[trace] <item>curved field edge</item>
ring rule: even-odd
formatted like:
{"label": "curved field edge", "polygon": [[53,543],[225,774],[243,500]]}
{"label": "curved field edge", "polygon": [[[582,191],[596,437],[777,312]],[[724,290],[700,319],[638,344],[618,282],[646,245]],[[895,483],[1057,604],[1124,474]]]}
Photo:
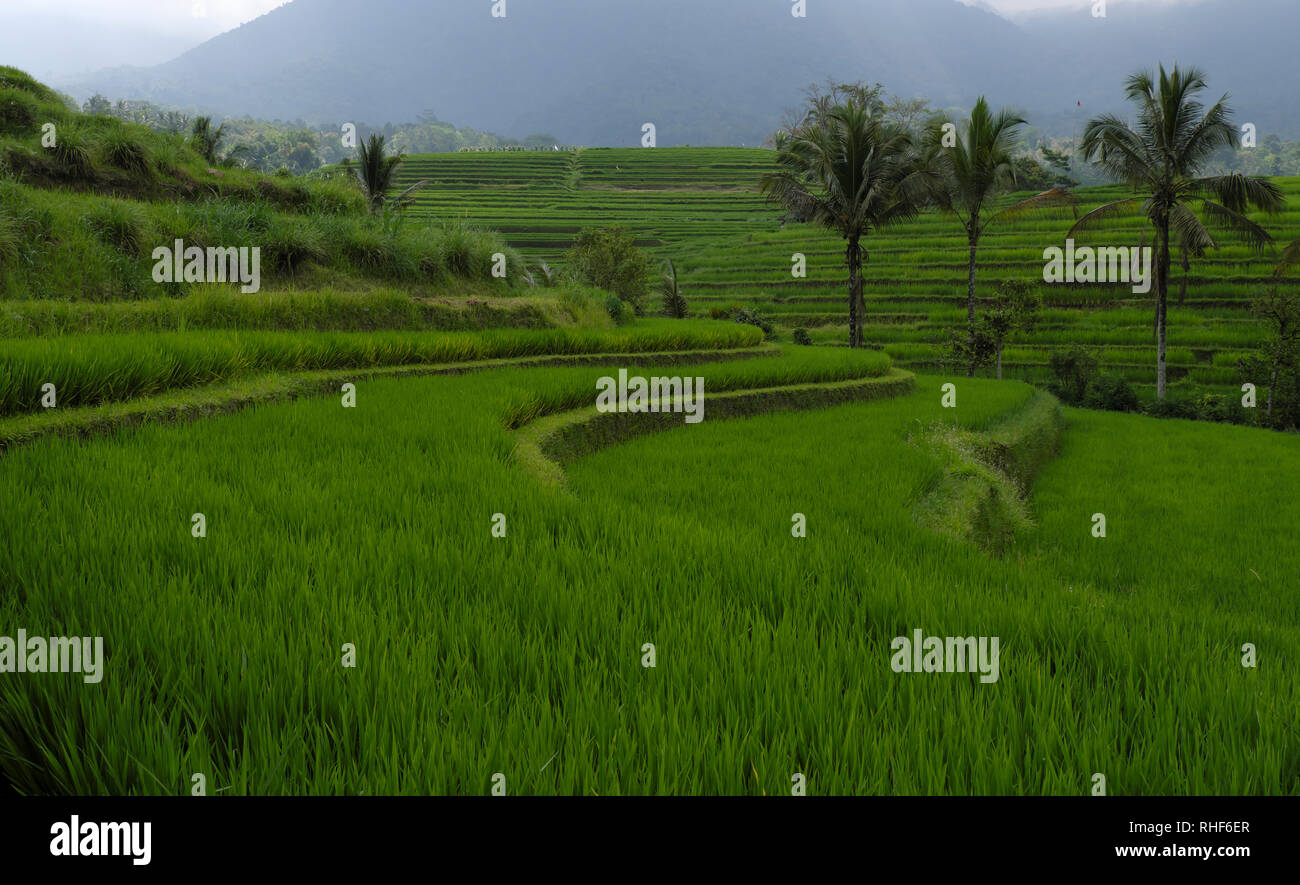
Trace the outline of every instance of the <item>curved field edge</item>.
{"label": "curved field edge", "polygon": [[504,329],[449,333],[407,332],[346,333],[228,332],[137,334],[12,340],[0,343],[0,416],[41,411],[52,384],[59,406],[78,406],[125,400],[273,371],[300,372],[318,370],[468,362],[532,356],[648,352],[756,347],[764,343],[762,330],[738,323],[652,321],[634,327],[612,330],[568,329]]}
{"label": "curved field edge", "polygon": [[647,365],[664,366],[752,359],[779,353],[779,349],[771,345],[731,350],[687,350],[640,353],[605,353],[549,355],[519,358],[489,359],[469,363],[421,364],[374,368],[340,369],[295,373],[270,373],[224,383],[168,391],[159,395],[127,401],[60,409],[0,418],[0,455],[12,447],[50,436],[92,437],[148,422],[190,421],[232,412],[254,405],[340,392],[341,384],[382,378],[464,374],[495,369],[542,367],[590,367],[624,365],[633,360]]}
{"label": "curved field edge", "polygon": [[943,474],[914,508],[914,516],[921,525],[952,537],[967,540],[996,555],[1002,555],[1023,532],[1034,525],[1028,502],[1029,490],[1034,477],[1058,451],[1065,423],[1060,403],[1051,395],[1038,390],[1026,403],[983,433],[945,424],[936,424],[912,440],[923,446],[943,465]]}
{"label": "curved field edge", "polygon": [[[674,428],[682,424],[682,414],[671,411],[636,413],[602,413],[591,407],[543,417],[527,425],[516,434],[515,458],[545,484],[558,488],[565,487],[564,465],[600,449],[640,436]],[[705,413],[709,419],[735,419],[773,412],[812,409],[900,396],[915,390],[915,375],[891,368],[887,374],[836,382],[801,384],[708,394],[703,397]]]}

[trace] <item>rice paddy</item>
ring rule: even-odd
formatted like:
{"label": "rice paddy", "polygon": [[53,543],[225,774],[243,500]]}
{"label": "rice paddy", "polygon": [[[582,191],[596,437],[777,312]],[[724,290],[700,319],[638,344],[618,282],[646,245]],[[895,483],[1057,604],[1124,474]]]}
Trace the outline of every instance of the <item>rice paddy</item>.
{"label": "rice paddy", "polygon": [[[1109,794],[1300,795],[1300,738],[1294,728],[1300,609],[1300,453],[1293,434],[1064,408],[1040,389],[1050,351],[1079,343],[1096,348],[1105,367],[1142,387],[1155,375],[1151,303],[1122,287],[1042,284],[1043,248],[1061,243],[1075,212],[1058,209],[994,229],[980,250],[980,297],[1006,277],[1033,280],[1047,301],[1037,326],[1006,349],[1010,380],[950,378],[938,367],[939,342],[964,319],[965,239],[953,220],[930,214],[868,238],[866,351],[845,349],[843,249],[834,236],[783,219],[757,192],[771,152],[726,148],[433,155],[408,158],[394,188],[428,177],[404,220],[364,214],[340,182],[276,184],[241,174],[206,194],[166,192],[200,170],[177,143],[175,164],[160,153],[145,184],[87,167],[85,181],[126,194],[62,192],[35,182],[0,181],[0,635],[103,637],[103,680],[13,670],[0,641],[0,790],[57,795],[188,794],[197,773],[220,795],[486,795],[503,780],[508,795],[787,794],[800,774],[810,794],[1088,794],[1102,773]],[[1263,336],[1246,307],[1270,281],[1272,263],[1231,238],[1176,277],[1170,312],[1170,370],[1176,393],[1236,390],[1238,362]],[[526,285],[524,267],[560,263],[581,228],[625,225],[654,257],[674,259],[693,316],[680,320],[619,315],[598,289]],[[180,237],[269,249],[267,291],[153,285],[147,271],[151,245]],[[703,419],[597,410],[597,387],[617,374],[704,379]],[[899,669],[895,641],[918,635],[999,642],[992,673]],[[1300,229],[1295,179],[1281,181],[1294,207],[1265,223],[1284,241]],[[1118,216],[1088,241],[1133,243],[1135,220]],[[776,335],[729,318],[733,305],[754,307],[776,323]],[[1124,194],[1121,188],[1083,189],[1079,212]],[[807,278],[790,274],[795,253],[807,258]],[[493,275],[494,253],[506,256],[507,279]],[[788,343],[802,326],[813,346]],[[128,138],[114,161],[132,163]]]}
{"label": "rice paddy", "polygon": [[[761,199],[757,181],[773,164],[769,150],[733,148],[668,148],[664,149],[589,149],[566,153],[424,155],[410,158],[400,172],[400,185],[427,178],[432,183],[417,195],[413,212],[430,217],[468,220],[499,231],[527,260],[557,263],[581,227],[620,224],[635,232],[639,243],[661,258],[672,258],[694,316],[736,305],[760,308],[784,331],[807,326],[821,344],[847,341],[846,280],[842,244],[834,235],[808,225],[782,222],[782,211]],[[992,227],[979,249],[978,298],[989,299],[1002,279],[1030,280],[1042,293],[1047,310],[1038,328],[1017,338],[1005,362],[1011,375],[1037,383],[1046,377],[1049,351],[1077,343],[1108,347],[1102,365],[1148,393],[1154,382],[1155,350],[1152,299],[1122,285],[1044,284],[1044,248],[1062,245],[1077,215],[1074,209],[1058,207]],[[947,331],[964,322],[967,248],[964,231],[954,219],[933,213],[873,235],[866,239],[866,343],[886,349],[904,368],[935,371]],[[1240,387],[1235,361],[1257,347],[1263,333],[1247,308],[1272,284],[1276,253],[1257,254],[1233,235],[1219,233],[1218,249],[1182,268],[1176,257],[1170,299],[1170,375],[1175,395],[1227,393]],[[1137,245],[1140,241],[1137,213],[1111,217],[1079,238],[1079,245]],[[1290,205],[1280,215],[1258,217],[1282,245],[1300,234],[1300,179],[1279,179]],[[1122,186],[1079,188],[1077,214],[1130,195]],[[792,256],[806,257],[806,278],[792,277]]]}
{"label": "rice paddy", "polygon": [[[38,440],[0,457],[3,619],[33,633],[106,636],[106,678],[96,687],[57,677],[0,680],[0,761],[15,788],[31,792],[184,794],[194,771],[233,794],[486,794],[501,772],[511,793],[607,795],[653,793],[783,794],[799,772],[816,794],[1087,793],[1094,772],[1105,772],[1111,794],[1300,792],[1300,741],[1290,726],[1296,664],[1296,450],[1290,437],[1255,430],[1072,411],[1060,453],[1033,483],[1033,523],[1000,558],[919,524],[913,507],[946,473],[920,436],[943,425],[994,433],[1033,401],[1027,385],[960,379],[957,410],[940,405],[941,377],[918,377],[914,392],[881,401],[680,427],[587,453],[567,464],[568,494],[546,487],[515,454],[511,426],[586,401],[604,368],[495,369],[465,376],[374,380],[360,385],[354,411],[329,396],[261,406],[187,425],[150,424],[97,441]],[[719,389],[879,373],[886,365],[859,353],[797,349],[803,354],[677,367]],[[986,685],[974,674],[899,674],[890,669],[891,640],[916,628],[940,635],[1001,637],[1000,680]],[[1258,669],[1241,667],[1243,642],[1261,650]],[[1095,512],[1110,518],[1105,540],[1090,531]],[[205,514],[206,536],[193,537],[192,514]],[[1202,471],[1209,458],[1232,463],[1231,471]],[[792,536],[794,515],[806,518],[806,538]]]}

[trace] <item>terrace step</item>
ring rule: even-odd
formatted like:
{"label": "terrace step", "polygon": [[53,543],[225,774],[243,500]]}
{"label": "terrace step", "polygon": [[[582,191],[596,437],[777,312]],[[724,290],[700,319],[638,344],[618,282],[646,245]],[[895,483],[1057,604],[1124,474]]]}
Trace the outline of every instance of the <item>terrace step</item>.
{"label": "terrace step", "polygon": [[[544,484],[563,490],[565,486],[564,466],[594,451],[643,435],[684,426],[681,413],[609,413],[597,411],[594,406],[543,417],[517,430],[515,457]],[[832,383],[802,384],[709,394],[704,397],[705,410],[711,419],[734,419],[772,412],[810,409],[889,398],[910,393],[915,387],[915,375],[902,370],[892,369],[885,375]]]}

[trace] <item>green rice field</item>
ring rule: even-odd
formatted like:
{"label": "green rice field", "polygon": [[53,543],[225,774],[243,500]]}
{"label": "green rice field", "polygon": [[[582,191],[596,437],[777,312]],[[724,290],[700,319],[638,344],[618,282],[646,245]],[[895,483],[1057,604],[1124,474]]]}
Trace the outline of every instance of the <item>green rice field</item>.
{"label": "green rice field", "polygon": [[[979,482],[980,463],[936,455],[935,434],[999,440],[1037,400],[1026,384],[959,379],[957,409],[941,406],[942,377],[920,376],[881,400],[686,425],[567,456],[563,490],[541,483],[517,455],[517,427],[570,408],[588,412],[599,367],[539,367],[361,382],[355,410],[331,395],[263,405],[185,425],[149,424],[94,440],[39,438],[0,457],[6,505],[0,517],[0,618],[34,633],[107,636],[105,679],[95,687],[64,678],[1,680],[0,763],[20,792],[184,794],[195,771],[231,793],[486,794],[499,772],[513,794],[783,793],[801,772],[815,794],[1088,793],[1094,773],[1106,774],[1110,794],[1300,792],[1300,744],[1292,720],[1297,658],[1297,450],[1291,437],[1258,430],[1076,411],[1032,486],[1029,523],[1000,556],[920,524],[917,507],[944,485]],[[676,366],[719,390],[825,384],[890,371],[880,355],[803,348],[739,361]],[[913,631],[1001,638],[1000,680],[988,685],[972,674],[898,674],[891,669],[891,640]],[[1259,667],[1242,668],[1240,646],[1259,648]],[[1109,519],[1107,538],[1092,537],[1096,512]],[[206,537],[192,536],[192,514],[205,514]],[[794,514],[805,516],[807,537],[792,536]]]}
{"label": "green rice field", "polygon": [[[846,273],[842,244],[835,235],[805,224],[782,224],[782,211],[761,198],[757,181],[772,167],[772,151],[738,148],[667,148],[488,154],[465,153],[413,156],[400,168],[399,187],[427,178],[431,183],[415,196],[414,212],[431,218],[468,220],[497,230],[529,259],[557,263],[581,228],[620,224],[635,232],[638,243],[662,259],[672,258],[695,316],[733,305],[756,306],[786,331],[803,326],[821,343],[847,343]],[[1036,383],[1046,378],[1049,352],[1076,343],[1106,347],[1102,365],[1147,392],[1154,387],[1155,346],[1152,296],[1135,295],[1128,285],[1043,284],[1043,249],[1062,245],[1077,215],[1130,194],[1122,186],[1080,188],[1078,207],[1046,210],[992,227],[980,246],[977,295],[988,299],[1002,279],[1033,281],[1042,292],[1046,308],[1036,329],[1015,340],[1005,362],[1011,375]],[[938,367],[939,347],[948,330],[965,322],[967,245],[964,232],[955,219],[932,213],[866,238],[866,343],[886,349],[904,367],[932,371]],[[1276,254],[1257,254],[1232,234],[1221,235],[1218,248],[1183,271],[1176,258],[1170,292],[1170,377],[1175,394],[1227,393],[1241,386],[1235,362],[1258,346],[1262,332],[1247,308],[1272,282]],[[1111,217],[1079,237],[1078,246],[1139,244],[1139,223],[1133,214]],[[1300,235],[1300,179],[1278,180],[1290,203],[1284,213],[1260,219],[1282,245]],[[799,252],[807,258],[807,278],[792,277],[792,256]]]}

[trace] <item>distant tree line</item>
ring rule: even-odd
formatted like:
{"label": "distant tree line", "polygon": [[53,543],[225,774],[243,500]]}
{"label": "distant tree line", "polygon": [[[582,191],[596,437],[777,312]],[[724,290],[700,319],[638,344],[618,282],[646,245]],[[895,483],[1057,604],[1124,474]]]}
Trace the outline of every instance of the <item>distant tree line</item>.
{"label": "distant tree line", "polygon": [[[323,166],[336,164],[355,154],[356,147],[344,143],[343,123],[327,125],[309,124],[302,121],[269,121],[245,117],[225,119],[221,125],[225,157],[237,164],[269,172],[284,169],[294,174],[305,174]],[[469,150],[549,150],[559,143],[552,135],[539,134],[516,140],[440,121],[431,111],[425,111],[416,122],[372,127],[357,123],[357,144],[376,134],[383,136],[390,149],[404,153],[433,153]],[[111,101],[100,94],[83,103],[84,113],[112,116],[148,126],[156,130],[187,134],[197,116],[178,109],[165,108],[146,101]]]}

